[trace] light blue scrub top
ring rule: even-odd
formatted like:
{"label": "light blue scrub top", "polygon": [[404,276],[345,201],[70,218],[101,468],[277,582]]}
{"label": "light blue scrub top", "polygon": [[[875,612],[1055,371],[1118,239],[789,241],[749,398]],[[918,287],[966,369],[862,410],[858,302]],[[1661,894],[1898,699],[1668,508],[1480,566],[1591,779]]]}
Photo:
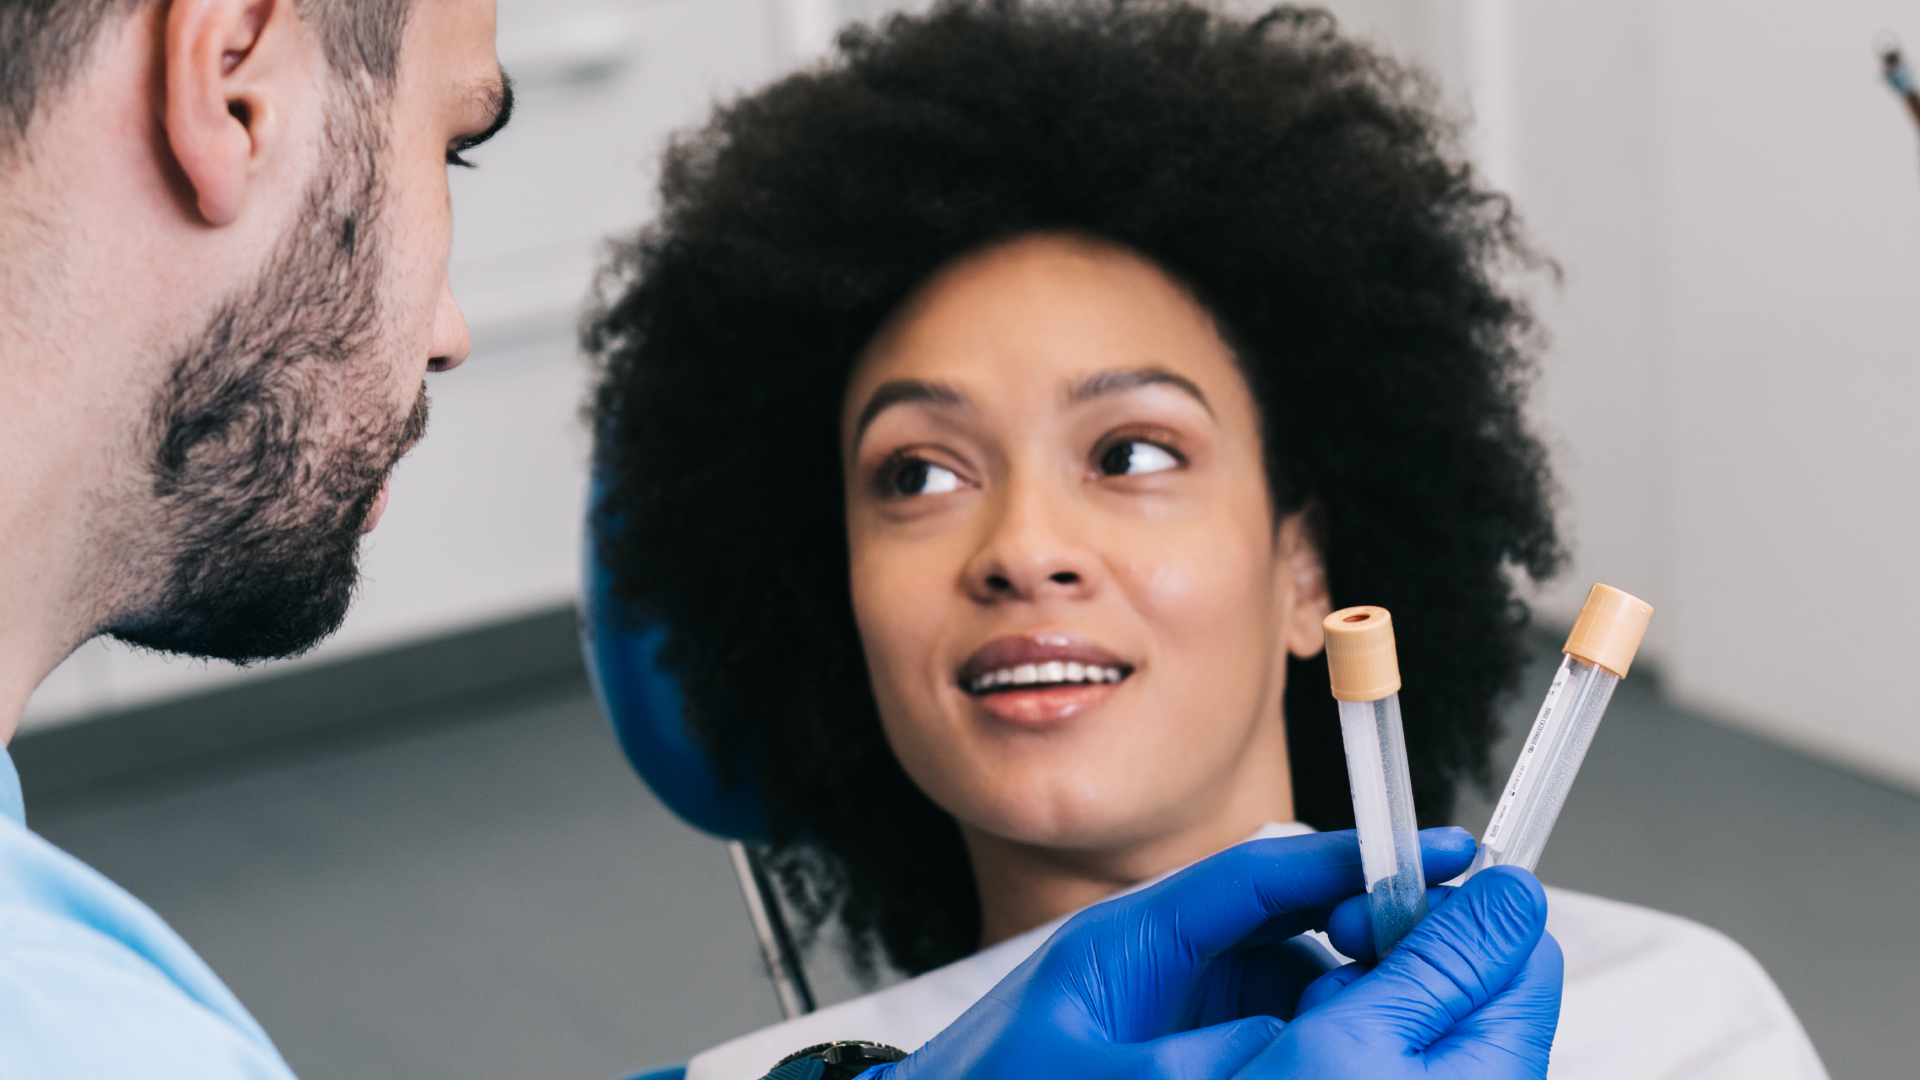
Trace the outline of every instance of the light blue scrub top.
{"label": "light blue scrub top", "polygon": [[9,755],[0,747],[0,1076],[10,1080],[101,1080],[106,1077],[151,1080],[292,1080],[292,1074],[261,1027],[191,948],[147,906],[97,872],[26,829],[19,777]]}

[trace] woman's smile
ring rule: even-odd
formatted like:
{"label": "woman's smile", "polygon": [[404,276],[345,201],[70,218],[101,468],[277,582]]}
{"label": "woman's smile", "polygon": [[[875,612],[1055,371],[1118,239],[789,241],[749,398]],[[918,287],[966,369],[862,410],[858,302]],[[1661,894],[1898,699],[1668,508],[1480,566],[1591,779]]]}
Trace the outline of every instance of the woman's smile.
{"label": "woman's smile", "polygon": [[999,637],[973,653],[958,670],[955,681],[980,710],[1000,720],[1021,725],[1045,725],[1081,716],[1107,702],[1135,672],[1135,666],[1086,638],[1063,630]]}

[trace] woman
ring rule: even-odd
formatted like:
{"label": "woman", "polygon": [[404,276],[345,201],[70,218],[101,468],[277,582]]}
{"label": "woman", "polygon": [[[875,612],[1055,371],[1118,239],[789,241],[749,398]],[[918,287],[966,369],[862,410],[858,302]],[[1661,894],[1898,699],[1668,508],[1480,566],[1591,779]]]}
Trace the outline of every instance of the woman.
{"label": "woman", "polygon": [[[1333,607],[1376,602],[1396,614],[1414,783],[1423,821],[1445,821],[1457,782],[1486,776],[1495,698],[1521,665],[1525,616],[1509,575],[1547,576],[1559,561],[1544,454],[1521,420],[1530,363],[1526,312],[1493,283],[1498,269],[1531,262],[1502,199],[1475,186],[1408,71],[1335,33],[1324,14],[1282,9],[1248,22],[1180,3],[1026,5],[957,2],[843,37],[840,60],[730,105],[668,156],[659,222],[622,253],[587,342],[606,364],[596,414],[622,529],[607,553],[621,595],[665,618],[693,729],[721,767],[752,774],[768,808],[787,894],[812,925],[837,917],[860,965],[876,950],[917,979],[696,1057],[690,1078],[758,1077],[782,1052],[818,1037],[915,1044],[959,1013],[1072,911],[1251,836],[1351,825],[1343,758],[1321,650],[1320,621]],[[1731,942],[1670,916],[1555,891],[1555,919],[1571,971],[1555,1075],[1823,1076],[1795,1020],[1757,965]]]}

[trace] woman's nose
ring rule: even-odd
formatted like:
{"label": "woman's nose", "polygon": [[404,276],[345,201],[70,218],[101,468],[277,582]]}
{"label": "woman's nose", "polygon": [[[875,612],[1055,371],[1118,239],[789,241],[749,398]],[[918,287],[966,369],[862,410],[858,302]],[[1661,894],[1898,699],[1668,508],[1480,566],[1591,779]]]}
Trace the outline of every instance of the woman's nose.
{"label": "woman's nose", "polygon": [[979,603],[1085,598],[1097,588],[1102,566],[1088,546],[1078,539],[1070,518],[1070,510],[1034,491],[1008,493],[985,541],[966,569],[968,593]]}

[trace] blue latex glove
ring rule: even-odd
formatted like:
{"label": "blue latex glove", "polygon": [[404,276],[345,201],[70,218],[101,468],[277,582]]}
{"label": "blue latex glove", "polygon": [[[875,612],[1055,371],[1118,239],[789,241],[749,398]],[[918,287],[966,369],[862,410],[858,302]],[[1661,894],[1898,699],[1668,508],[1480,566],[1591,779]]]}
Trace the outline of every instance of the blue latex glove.
{"label": "blue latex glove", "polygon": [[[1291,1025],[1281,1020],[1318,967],[1303,972],[1302,955],[1279,942],[1326,922],[1336,904],[1362,890],[1357,842],[1346,832],[1252,842],[1224,852],[1139,893],[1096,906],[1076,917],[959,1020],[903,1062],[868,1071],[862,1080],[950,1080],[1046,1076],[1178,1078],[1364,1076],[1374,1080],[1429,1074],[1430,1059],[1455,1059],[1458,1045],[1487,1061],[1486,1040],[1542,1046],[1536,1071],[1529,1060],[1488,1077],[1544,1076],[1545,1052],[1558,1017],[1558,949],[1541,948],[1545,904],[1531,878],[1481,875],[1464,892],[1479,900],[1451,900],[1407,939],[1389,962],[1372,972],[1344,968],[1312,983],[1316,1008]],[[1458,828],[1422,832],[1423,858],[1431,880],[1443,880],[1465,870],[1473,839]],[[1474,1027],[1494,1002],[1492,1024]],[[1516,984],[1525,1002],[1507,1000]]]}
{"label": "blue latex glove", "polygon": [[[1482,871],[1458,889],[1429,889],[1430,914],[1375,968],[1359,962],[1328,973],[1306,989],[1299,1002],[1297,1019],[1240,1075],[1248,1077],[1366,1077],[1381,1080],[1419,1077],[1425,1080],[1515,1080],[1545,1077],[1559,1013],[1563,973],[1560,947],[1545,931],[1546,899],[1537,880],[1527,871],[1502,866]],[[1363,897],[1339,905],[1330,920],[1329,937],[1342,952],[1372,960],[1372,935]]]}

